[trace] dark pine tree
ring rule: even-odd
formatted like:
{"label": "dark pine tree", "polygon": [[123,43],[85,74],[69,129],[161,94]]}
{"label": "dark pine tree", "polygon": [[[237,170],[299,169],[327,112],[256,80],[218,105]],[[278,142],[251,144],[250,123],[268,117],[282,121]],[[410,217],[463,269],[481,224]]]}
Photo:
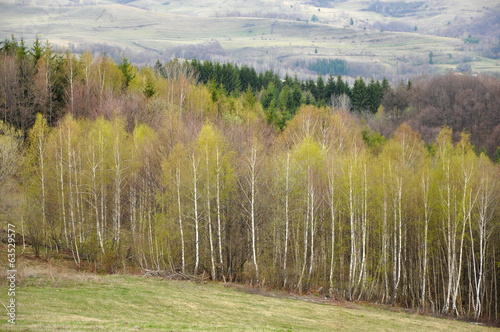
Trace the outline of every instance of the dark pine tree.
{"label": "dark pine tree", "polygon": [[368,97],[366,89],[366,85],[362,77],[359,77],[355,82],[352,91],[352,95],[351,99],[353,106],[354,109],[360,112],[368,108]]}

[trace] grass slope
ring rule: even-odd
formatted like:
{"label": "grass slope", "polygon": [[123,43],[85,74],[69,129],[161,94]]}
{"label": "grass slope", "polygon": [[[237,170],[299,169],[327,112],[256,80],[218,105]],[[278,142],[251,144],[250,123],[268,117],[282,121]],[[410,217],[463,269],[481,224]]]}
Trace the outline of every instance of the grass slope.
{"label": "grass slope", "polygon": [[[291,330],[330,331],[334,330],[345,331],[481,331],[489,328],[458,321],[436,318],[403,312],[397,312],[361,305],[338,306],[326,303],[312,303],[310,297],[300,297],[303,301],[283,292],[265,292],[265,296],[238,291],[238,289],[254,290],[243,287],[226,287],[218,283],[199,284],[191,282],[144,278],[140,276],[124,275],[98,276],[94,274],[80,273],[69,267],[71,261],[62,266],[61,260],[47,262],[23,259],[18,262],[19,280],[16,291],[17,315],[17,326],[8,325],[6,315],[0,315],[0,330],[46,331],[63,330],[115,330],[119,331],[136,330],[194,330],[211,331],[256,330],[287,331]],[[1,276],[0,300],[6,303],[6,293],[5,276]]]}

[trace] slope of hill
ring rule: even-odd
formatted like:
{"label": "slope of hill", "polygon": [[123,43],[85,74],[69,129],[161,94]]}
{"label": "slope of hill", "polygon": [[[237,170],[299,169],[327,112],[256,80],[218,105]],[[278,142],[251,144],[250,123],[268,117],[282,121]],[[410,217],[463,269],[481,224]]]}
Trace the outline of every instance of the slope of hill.
{"label": "slope of hill", "polygon": [[[322,331],[330,330],[353,331],[365,330],[378,331],[420,331],[424,329],[436,331],[482,331],[488,328],[469,323],[420,315],[409,312],[395,312],[374,307],[325,299],[318,294],[300,296],[280,291],[269,291],[243,286],[226,287],[216,283],[202,284],[185,281],[177,281],[143,277],[129,274],[103,276],[91,273],[78,272],[71,268],[72,259],[60,253],[58,258],[45,261],[26,255],[18,260],[18,281],[16,289],[17,317],[16,325],[7,324],[7,315],[0,316],[0,326],[3,331],[20,330],[51,331],[55,330],[78,331],[101,329],[116,331],[151,330],[155,331],[174,330],[201,330],[205,331],[232,330],[276,331],[297,330]],[[1,293],[6,294],[6,277],[2,276]],[[6,253],[6,245],[2,243],[0,247]]]}
{"label": "slope of hill", "polygon": [[[363,75],[380,77],[401,78],[414,74],[460,69],[464,70],[498,72],[500,67],[498,39],[482,21],[496,22],[495,0],[488,0],[480,3],[469,0],[457,3],[449,0],[404,2],[400,1],[369,1],[351,0],[343,2],[333,1],[277,1],[263,0],[255,2],[241,1],[163,1],[159,0],[115,1],[12,1],[3,0],[0,4],[2,19],[0,23],[0,38],[8,38],[13,34],[29,41],[38,36],[62,47],[69,47],[73,50],[91,49],[95,52],[105,48],[117,60],[124,51],[137,63],[151,63],[159,59],[165,60],[174,57],[190,58],[195,57],[226,61],[244,62],[259,69],[276,68],[283,72],[292,70],[297,60],[313,60],[317,58],[343,59],[349,62],[349,76]],[[473,35],[469,40],[467,26]]]}

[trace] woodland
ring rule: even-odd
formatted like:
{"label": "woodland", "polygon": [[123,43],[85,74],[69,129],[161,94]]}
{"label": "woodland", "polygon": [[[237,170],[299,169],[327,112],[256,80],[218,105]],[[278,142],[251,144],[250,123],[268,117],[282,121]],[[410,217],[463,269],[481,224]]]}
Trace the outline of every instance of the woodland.
{"label": "woodland", "polygon": [[305,293],[312,290],[325,296],[389,304],[475,320],[497,321],[499,310],[500,202],[500,79],[485,75],[459,75],[423,76],[393,85],[359,77],[351,87],[339,76],[303,81],[287,76],[282,78],[270,71],[259,73],[248,67],[194,60],[183,62],[179,60],[137,68],[124,57],[119,65],[105,55],[59,53],[37,39],[30,47],[13,38],[2,42],[0,53],[0,217],[3,224],[12,223],[23,232],[20,245],[31,245],[37,256],[46,257],[55,252],[69,252],[77,269],[110,274],[127,267],[209,276],[212,280],[238,282]]}

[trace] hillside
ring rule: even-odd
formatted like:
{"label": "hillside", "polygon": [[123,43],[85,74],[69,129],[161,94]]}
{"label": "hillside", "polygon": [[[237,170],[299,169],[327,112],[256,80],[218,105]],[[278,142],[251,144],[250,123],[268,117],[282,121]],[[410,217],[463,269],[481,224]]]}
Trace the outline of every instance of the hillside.
{"label": "hillside", "polygon": [[[435,331],[488,331],[486,327],[464,322],[423,316],[412,312],[383,310],[389,308],[342,302],[316,295],[300,296],[281,291],[268,291],[248,286],[239,286],[230,284],[226,287],[221,283],[198,284],[193,282],[168,280],[157,278],[146,278],[141,275],[125,274],[107,276],[86,272],[78,272],[69,267],[72,263],[70,257],[59,254],[46,261],[34,259],[27,251],[18,261],[18,281],[16,299],[18,306],[17,323],[14,330],[3,314],[0,320],[0,328],[4,331],[18,330],[37,331],[82,331],[100,329],[116,331],[148,330],[152,331],[177,330],[230,331],[234,330],[273,331],[300,330],[319,331],[333,330],[348,331],[370,330],[375,331],[418,331],[424,329]],[[3,300],[6,293],[5,276],[2,275],[1,291]],[[6,251],[6,245],[2,243],[1,250]]]}
{"label": "hillside", "polygon": [[[251,2],[207,1],[202,3],[190,1],[58,1],[56,5],[49,1],[1,1],[0,6],[3,18],[0,22],[0,39],[9,38],[11,34],[30,41],[37,36],[61,47],[69,47],[74,51],[88,50],[105,51],[117,60],[124,52],[137,63],[153,63],[158,59],[167,60],[173,57],[208,59],[244,63],[260,70],[272,68],[281,74],[296,71],[295,65],[298,60],[313,60],[319,58],[343,59],[348,61],[350,69],[348,76],[403,78],[416,74],[460,69],[481,72],[498,72],[500,68],[498,56],[498,38],[495,31],[498,13],[495,9],[496,1],[490,0],[481,2],[463,1],[456,3],[452,1],[403,2],[335,1],[265,1]],[[315,73],[299,71],[302,78]]]}

